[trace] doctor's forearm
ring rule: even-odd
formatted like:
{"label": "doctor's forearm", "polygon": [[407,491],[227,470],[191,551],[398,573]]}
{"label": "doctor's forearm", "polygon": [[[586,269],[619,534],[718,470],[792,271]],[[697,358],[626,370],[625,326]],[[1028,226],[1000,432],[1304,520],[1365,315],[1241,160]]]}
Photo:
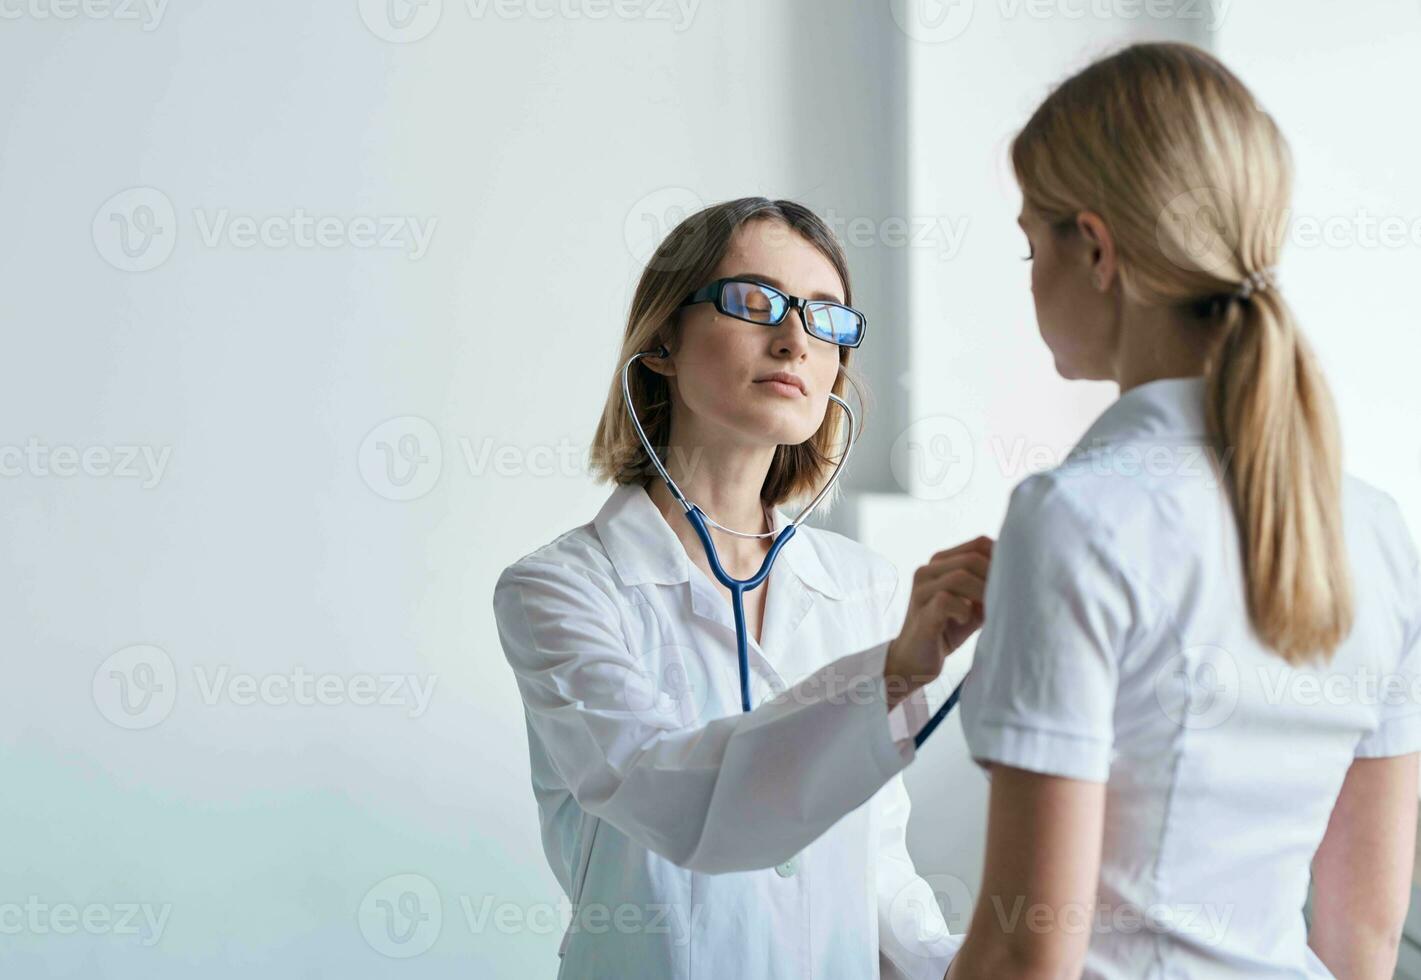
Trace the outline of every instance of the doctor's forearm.
{"label": "doctor's forearm", "polygon": [[[751,712],[719,718],[696,730],[665,731],[632,755],[594,760],[584,713],[534,710],[534,717],[546,744],[560,746],[559,768],[579,805],[678,866],[710,874],[773,868],[809,845],[840,819],[861,805],[910,762],[913,750],[894,739],[881,682],[885,643],[831,663]],[[586,757],[574,760],[574,749]]]}
{"label": "doctor's forearm", "polygon": [[713,873],[774,866],[803,849],[845,815],[861,805],[907,765],[912,753],[893,740],[880,680],[884,652],[882,645],[841,659],[810,675],[781,695],[733,721],[736,730],[724,746],[695,845],[685,857],[686,864]]}
{"label": "doctor's forearm", "polygon": [[902,665],[900,657],[895,656],[894,642],[889,645],[884,664],[884,688],[887,706],[889,712],[922,688],[936,679],[936,675],[928,676],[921,673],[915,673]]}

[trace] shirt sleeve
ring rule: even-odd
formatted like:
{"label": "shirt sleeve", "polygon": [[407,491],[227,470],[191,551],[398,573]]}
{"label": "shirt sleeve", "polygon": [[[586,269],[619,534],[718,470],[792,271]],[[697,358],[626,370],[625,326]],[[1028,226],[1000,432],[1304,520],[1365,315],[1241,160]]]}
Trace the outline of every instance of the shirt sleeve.
{"label": "shirt sleeve", "polygon": [[1387,537],[1395,552],[1393,575],[1398,583],[1401,613],[1401,645],[1395,671],[1386,678],[1379,693],[1379,722],[1377,728],[1360,740],[1355,755],[1362,758],[1391,757],[1421,751],[1421,704],[1415,694],[1421,687],[1421,562],[1399,510],[1391,501],[1397,531]]}
{"label": "shirt sleeve", "polygon": [[883,679],[887,641],[833,662],[757,708],[696,726],[682,726],[676,718],[635,708],[657,699],[655,679],[647,676],[624,637],[613,584],[594,573],[526,559],[503,571],[494,593],[494,609],[503,650],[517,677],[531,738],[536,738],[557,776],[586,811],[611,823],[633,840],[682,867],[712,873],[768,868],[787,860],[868,799],[911,760],[911,754],[892,740]]}
{"label": "shirt sleeve", "polygon": [[[932,884],[919,875],[906,847],[906,832],[911,806],[903,779],[899,773],[879,792],[874,801],[880,812],[880,834],[877,873],[880,967],[881,977],[909,980],[941,980],[963,940],[964,936],[951,934],[940,910]],[[949,901],[956,899],[955,893],[966,889],[949,889]],[[965,915],[972,911],[969,907],[959,910]]]}
{"label": "shirt sleeve", "polygon": [[985,601],[987,617],[962,696],[962,722],[969,751],[979,763],[995,763],[1044,774],[1102,783],[1108,780],[1114,737],[1114,712],[1122,648],[1139,615],[1139,594],[1105,550],[1106,542],[1050,473],[1029,478],[1015,489],[994,552]]}

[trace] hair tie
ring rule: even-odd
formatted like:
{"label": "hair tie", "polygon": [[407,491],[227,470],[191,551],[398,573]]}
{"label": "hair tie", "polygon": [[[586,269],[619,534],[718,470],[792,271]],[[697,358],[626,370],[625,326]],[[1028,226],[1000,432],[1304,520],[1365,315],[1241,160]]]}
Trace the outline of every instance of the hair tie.
{"label": "hair tie", "polygon": [[1271,267],[1249,273],[1234,294],[1241,301],[1248,301],[1254,294],[1276,287],[1276,269]]}

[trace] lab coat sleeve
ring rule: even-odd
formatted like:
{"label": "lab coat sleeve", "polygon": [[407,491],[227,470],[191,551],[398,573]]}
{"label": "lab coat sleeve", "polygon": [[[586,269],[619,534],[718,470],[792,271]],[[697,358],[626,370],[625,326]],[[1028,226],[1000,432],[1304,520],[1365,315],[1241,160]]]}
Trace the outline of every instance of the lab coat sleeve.
{"label": "lab coat sleeve", "polygon": [[[880,834],[877,879],[880,958],[880,974],[886,980],[941,980],[963,940],[962,935],[951,935],[942,914],[937,894],[939,890],[955,916],[970,916],[970,893],[963,882],[949,875],[933,876],[939,886],[919,875],[906,848],[906,830],[911,804],[900,773],[889,782],[874,800],[880,811]],[[961,903],[963,908],[950,907]]]}
{"label": "lab coat sleeve", "polygon": [[503,572],[495,589],[494,608],[504,653],[516,675],[529,725],[560,778],[584,810],[611,823],[630,838],[682,867],[712,873],[768,868],[787,860],[864,802],[912,760],[912,748],[894,742],[891,733],[882,677],[887,641],[831,663],[756,709],[686,728],[654,712],[635,710],[658,697],[655,679],[645,675],[624,636],[612,581],[596,574],[526,558]]}

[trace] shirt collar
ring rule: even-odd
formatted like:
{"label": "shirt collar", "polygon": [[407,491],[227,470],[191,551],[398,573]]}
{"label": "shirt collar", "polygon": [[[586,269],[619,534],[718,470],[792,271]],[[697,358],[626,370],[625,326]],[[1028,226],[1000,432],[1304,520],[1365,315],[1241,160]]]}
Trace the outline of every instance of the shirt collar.
{"label": "shirt collar", "polygon": [[[631,585],[650,583],[670,585],[690,580],[690,558],[681,542],[642,485],[631,483],[617,486],[594,519],[594,525],[604,549],[624,584]],[[842,598],[844,593],[825,567],[807,525],[801,525],[794,538],[787,543],[776,560],[776,568],[785,565],[807,586],[831,598]],[[776,533],[791,522],[777,507],[771,512]]]}
{"label": "shirt collar", "polygon": [[1165,441],[1204,440],[1208,438],[1205,410],[1205,380],[1201,377],[1159,379],[1136,386],[1125,392],[1097,418],[1073,450],[1073,456],[1102,446],[1155,439]]}

